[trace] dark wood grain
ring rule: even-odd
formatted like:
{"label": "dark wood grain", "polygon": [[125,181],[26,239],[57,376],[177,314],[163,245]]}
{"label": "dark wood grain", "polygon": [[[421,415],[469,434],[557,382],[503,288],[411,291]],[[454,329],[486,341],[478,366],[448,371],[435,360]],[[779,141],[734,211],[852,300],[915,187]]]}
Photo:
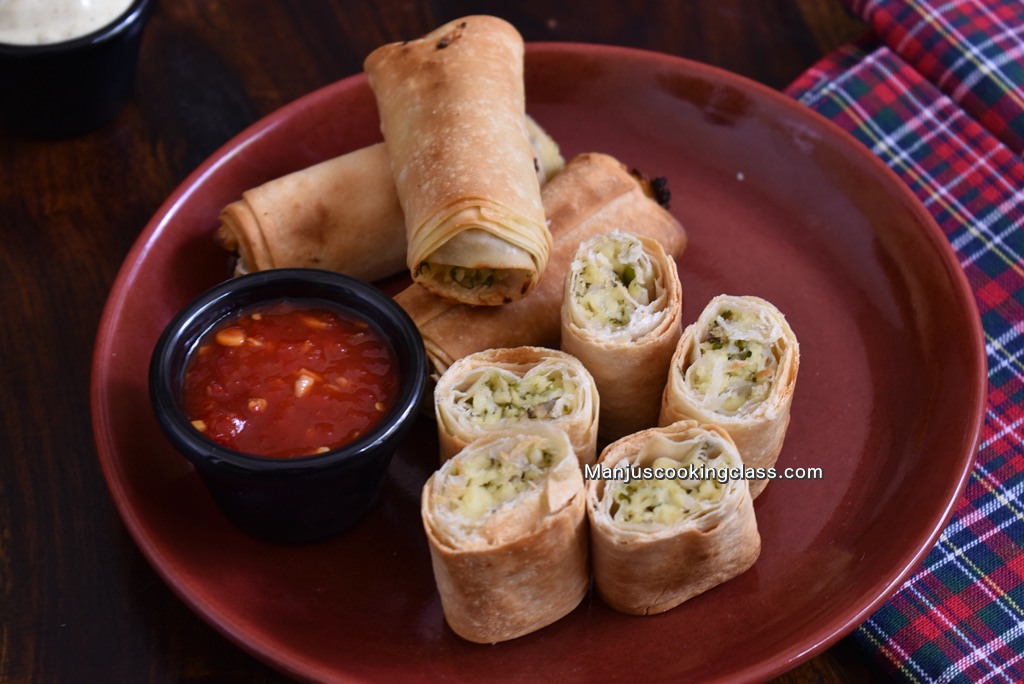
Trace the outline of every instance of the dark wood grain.
{"label": "dark wood grain", "polygon": [[[627,45],[667,52],[719,66],[780,89],[827,52],[864,31],[834,0],[531,0],[515,3],[390,0],[177,0],[160,3],[147,30],[138,67],[134,97],[111,125],[77,139],[35,142],[0,131],[0,355],[4,390],[0,394],[0,682],[286,682],[286,678],[252,658],[206,625],[153,572],[126,532],[112,504],[93,447],[89,408],[91,352],[102,308],[121,262],[147,220],[182,179],[219,146],[260,117],[317,88],[360,71],[363,57],[380,43],[416,36],[456,16],[489,12],[510,19],[529,41],[571,41]],[[885,676],[846,640],[780,678],[781,682],[879,681]]]}

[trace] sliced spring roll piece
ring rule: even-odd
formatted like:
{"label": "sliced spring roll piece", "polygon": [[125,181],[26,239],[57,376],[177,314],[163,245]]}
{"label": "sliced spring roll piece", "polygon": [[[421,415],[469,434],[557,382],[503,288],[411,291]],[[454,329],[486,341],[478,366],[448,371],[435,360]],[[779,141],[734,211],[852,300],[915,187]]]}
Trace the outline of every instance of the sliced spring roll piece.
{"label": "sliced spring roll piece", "polygon": [[[406,269],[407,245],[405,219],[398,199],[384,143],[378,143],[324,161],[272,180],[243,192],[242,197],[227,205],[221,212],[215,239],[222,247],[236,254],[235,275],[275,268],[297,267],[325,269],[372,281],[394,275]],[[528,116],[527,123],[539,182],[545,183],[565,166],[557,144],[535,120]]]}
{"label": "sliced spring roll piece", "polygon": [[408,240],[407,264],[414,281],[440,296],[468,304],[497,305],[523,298],[537,285],[550,257],[551,237],[547,229],[526,119],[522,37],[510,23],[493,16],[470,16],[450,22],[419,39],[380,46],[363,63],[376,100],[395,185],[405,217]]}
{"label": "sliced spring roll piece", "polygon": [[534,632],[570,613],[580,602],[589,589],[588,541],[585,520],[585,494],[582,474],[566,433],[548,424],[534,423],[511,432],[491,433],[474,441],[431,476],[422,490],[421,513],[429,544],[433,570],[447,623],[460,636],[476,643],[496,643]]}
{"label": "sliced spring roll piece", "polygon": [[487,350],[464,357],[447,369],[434,387],[435,411],[442,462],[452,457],[474,439],[491,432],[516,429],[521,423],[546,422],[566,432],[580,463],[593,463],[596,459],[599,405],[598,391],[592,376],[578,359],[561,351],[538,347],[517,347]]}
{"label": "sliced spring roll piece", "polygon": [[670,361],[682,332],[682,292],[675,259],[669,256],[655,239],[616,230],[606,234],[595,236],[581,243],[568,269],[561,312],[561,348],[581,361],[593,375],[601,398],[600,437],[607,442],[657,424]]}
{"label": "sliced spring roll piece", "polygon": [[590,524],[594,581],[600,597],[614,609],[639,616],[664,612],[748,570],[759,556],[761,543],[747,482],[740,474],[743,465],[735,446],[724,429],[682,420],[670,426],[647,429],[616,441],[605,448],[596,466],[601,470],[587,480],[587,505]]}
{"label": "sliced spring roll piece", "polygon": [[669,256],[679,259],[688,241],[684,229],[662,204],[666,188],[658,181],[629,170],[611,155],[587,153],[574,157],[543,189],[544,204],[554,242],[551,260],[539,285],[530,296],[501,307],[477,307],[462,305],[435,296],[415,284],[397,295],[396,300],[416,322],[436,374],[440,375],[456,360],[474,352],[501,347],[532,346],[560,348],[560,312],[566,272],[579,243],[593,235],[606,233],[619,226],[630,225],[634,233],[658,240]]}
{"label": "sliced spring roll piece", "polygon": [[[696,321],[685,329],[673,356],[663,398],[659,424],[664,425],[686,418],[719,425],[731,435],[747,467],[767,470],[773,467],[782,448],[789,421],[799,364],[799,343],[784,315],[773,304],[759,297],[720,295],[711,300]],[[766,487],[769,477],[750,481],[751,495],[755,497]]]}

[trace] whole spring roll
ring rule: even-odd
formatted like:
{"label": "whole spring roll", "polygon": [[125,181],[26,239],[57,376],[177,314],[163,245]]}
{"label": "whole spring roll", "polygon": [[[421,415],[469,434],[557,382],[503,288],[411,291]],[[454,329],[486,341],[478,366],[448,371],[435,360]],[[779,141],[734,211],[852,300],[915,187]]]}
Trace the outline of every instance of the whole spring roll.
{"label": "whole spring roll", "polygon": [[389,44],[376,49],[363,64],[377,102],[383,135],[398,196],[404,213],[408,239],[407,264],[414,281],[438,295],[466,304],[497,305],[523,298],[537,285],[550,257],[551,239],[546,224],[526,119],[522,37],[510,23],[493,16],[471,16],[448,23],[417,40]]}
{"label": "whole spring roll", "polygon": [[587,506],[590,523],[593,571],[596,589],[602,600],[618,611],[638,615],[662,613],[748,570],[758,558],[761,544],[748,484],[742,477],[731,478],[732,471],[742,470],[742,462],[732,441],[723,429],[690,421],[681,421],[670,426],[647,429],[616,441],[605,448],[597,464],[601,471],[587,481]]}
{"label": "whole spring roll", "polygon": [[227,205],[221,212],[215,239],[226,249],[237,252],[236,274],[287,267],[318,268],[335,271],[366,280],[375,280],[400,272],[405,266],[404,218],[394,188],[387,155],[382,142],[325,161],[245,191],[240,199]]}
{"label": "whole spring roll", "polygon": [[519,637],[551,624],[575,609],[589,589],[588,545],[582,473],[566,433],[548,424],[534,423],[514,432],[492,433],[473,442],[431,476],[422,490],[421,513],[429,544],[433,570],[447,624],[460,636],[476,643],[494,643]]}
{"label": "whole spring roll", "polygon": [[657,425],[670,361],[682,332],[682,293],[676,263],[654,239],[616,230],[607,234],[594,236],[580,244],[568,270],[561,312],[561,348],[581,361],[592,374],[601,397],[600,437],[609,442],[634,432]]}
{"label": "whole spring roll", "polygon": [[566,272],[579,243],[592,236],[627,226],[633,233],[657,240],[668,255],[678,259],[685,250],[687,239],[684,229],[659,201],[666,189],[658,182],[627,170],[621,162],[606,154],[586,153],[574,157],[543,189],[544,204],[554,242],[551,260],[540,283],[530,296],[501,307],[475,307],[458,304],[435,296],[415,284],[397,295],[396,300],[416,322],[435,371],[439,375],[456,360],[475,352],[498,347],[534,346],[560,348],[560,311]]}
{"label": "whole spring roll", "polygon": [[[243,192],[242,197],[226,206],[221,212],[215,238],[223,248],[237,253],[235,275],[274,268],[322,268],[373,282],[406,270],[407,245],[405,221],[394,184],[384,143],[378,143],[316,164],[272,180]],[[527,122],[539,183],[545,183],[565,166],[557,144],[529,115]]]}
{"label": "whole spring roll", "polygon": [[476,438],[495,431],[514,430],[526,423],[545,422],[559,428],[568,435],[574,451],[581,464],[594,462],[596,458],[599,406],[598,392],[592,376],[578,359],[561,351],[537,347],[518,347],[487,350],[464,357],[447,369],[434,387],[435,411],[442,462],[452,457]]}
{"label": "whole spring roll", "polygon": [[[719,295],[711,300],[696,321],[684,331],[672,359],[663,399],[659,423],[665,425],[686,418],[719,425],[727,431],[737,446],[745,465],[766,474],[774,465],[782,448],[789,421],[799,364],[799,343],[783,314],[771,303],[758,297]],[[762,476],[750,481],[751,494],[754,498],[763,490],[770,478]]]}

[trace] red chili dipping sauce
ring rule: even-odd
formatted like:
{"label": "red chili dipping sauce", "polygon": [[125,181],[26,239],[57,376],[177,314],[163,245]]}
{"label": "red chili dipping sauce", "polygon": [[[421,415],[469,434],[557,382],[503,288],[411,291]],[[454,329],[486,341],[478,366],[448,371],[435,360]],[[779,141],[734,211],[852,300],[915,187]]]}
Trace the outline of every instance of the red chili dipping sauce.
{"label": "red chili dipping sauce", "polygon": [[286,458],[319,454],[350,443],[377,425],[391,407],[398,392],[399,380],[395,355],[389,343],[371,325],[349,313],[310,302],[284,301],[249,309],[217,326],[202,338],[186,364],[183,408],[194,426],[206,436],[228,448],[252,455]]}

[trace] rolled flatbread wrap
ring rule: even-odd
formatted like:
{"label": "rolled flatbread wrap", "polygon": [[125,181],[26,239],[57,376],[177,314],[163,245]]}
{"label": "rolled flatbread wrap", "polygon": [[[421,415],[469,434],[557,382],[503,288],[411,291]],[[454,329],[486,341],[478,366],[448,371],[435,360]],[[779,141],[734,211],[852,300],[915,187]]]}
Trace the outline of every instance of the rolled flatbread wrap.
{"label": "rolled flatbread wrap", "polygon": [[742,469],[742,462],[732,441],[723,429],[690,421],[681,421],[669,426],[649,429],[624,437],[605,448],[597,464],[599,471],[587,480],[587,506],[590,523],[593,571],[597,593],[612,608],[629,614],[648,615],[664,612],[748,570],[759,556],[761,543],[746,479],[729,477],[731,470]]}
{"label": "rolled flatbread wrap", "polygon": [[609,233],[592,237],[581,243],[568,269],[561,312],[561,348],[581,361],[592,374],[601,397],[599,436],[609,442],[634,432],[657,425],[670,361],[682,332],[682,293],[675,260],[654,239],[615,229]]}
{"label": "rolled flatbread wrap", "polygon": [[598,152],[575,156],[543,189],[544,204],[554,242],[550,263],[535,291],[525,298],[500,307],[476,307],[463,305],[435,296],[415,284],[397,295],[396,300],[416,322],[436,374],[440,375],[456,360],[474,352],[501,347],[533,346],[560,348],[560,312],[567,269],[580,242],[596,234],[602,234],[625,225],[631,226],[633,233],[658,240],[668,255],[678,259],[686,249],[687,237],[682,226],[657,199],[660,195],[652,180],[636,172],[631,172],[615,158]]}
{"label": "rolled flatbread wrap", "polygon": [[517,347],[486,350],[469,355],[455,362],[439,379],[434,390],[436,419],[442,462],[452,457],[476,438],[495,431],[514,430],[525,423],[546,422],[566,432],[580,463],[593,463],[596,459],[599,406],[598,392],[592,376],[578,359],[561,351],[538,347]]}
{"label": "rolled flatbread wrap", "polygon": [[[369,281],[379,280],[406,270],[407,246],[405,219],[398,199],[384,143],[378,143],[324,161],[274,179],[246,191],[222,210],[215,239],[223,248],[236,253],[235,275],[274,268],[317,268],[334,271]],[[535,120],[527,115],[527,124],[539,182],[545,183],[565,166],[557,144]]]}
{"label": "rolled flatbread wrap", "polygon": [[382,142],[319,163],[243,192],[242,197],[226,206],[221,213],[215,239],[228,250],[237,252],[236,274],[287,267],[318,268],[339,272],[366,280],[376,280],[399,272],[405,268],[404,219],[391,178],[387,155]]}
{"label": "rolled flatbread wrap", "polygon": [[[771,303],[758,297],[719,295],[711,300],[696,321],[685,329],[673,356],[664,393],[659,423],[663,425],[687,418],[718,425],[726,430],[736,444],[746,466],[765,471],[773,467],[782,448],[789,421],[799,364],[799,343],[784,315]],[[763,490],[770,478],[760,477],[750,481],[751,494],[754,498]]]}
{"label": "rolled flatbread wrap", "polygon": [[496,643],[531,633],[565,616],[578,605],[589,589],[588,539],[586,532],[583,478],[567,435],[550,424],[535,423],[511,432],[492,433],[476,440],[442,466],[428,480],[422,491],[421,511],[429,545],[434,575],[447,624],[461,637],[477,643]]}
{"label": "rolled flatbread wrap", "polygon": [[382,46],[369,55],[363,64],[377,102],[383,135],[398,196],[404,213],[408,240],[407,264],[414,281],[438,295],[471,305],[497,305],[520,299],[537,285],[550,257],[551,239],[546,224],[526,119],[522,37],[511,24],[495,16],[469,16],[449,23],[419,39]]}

